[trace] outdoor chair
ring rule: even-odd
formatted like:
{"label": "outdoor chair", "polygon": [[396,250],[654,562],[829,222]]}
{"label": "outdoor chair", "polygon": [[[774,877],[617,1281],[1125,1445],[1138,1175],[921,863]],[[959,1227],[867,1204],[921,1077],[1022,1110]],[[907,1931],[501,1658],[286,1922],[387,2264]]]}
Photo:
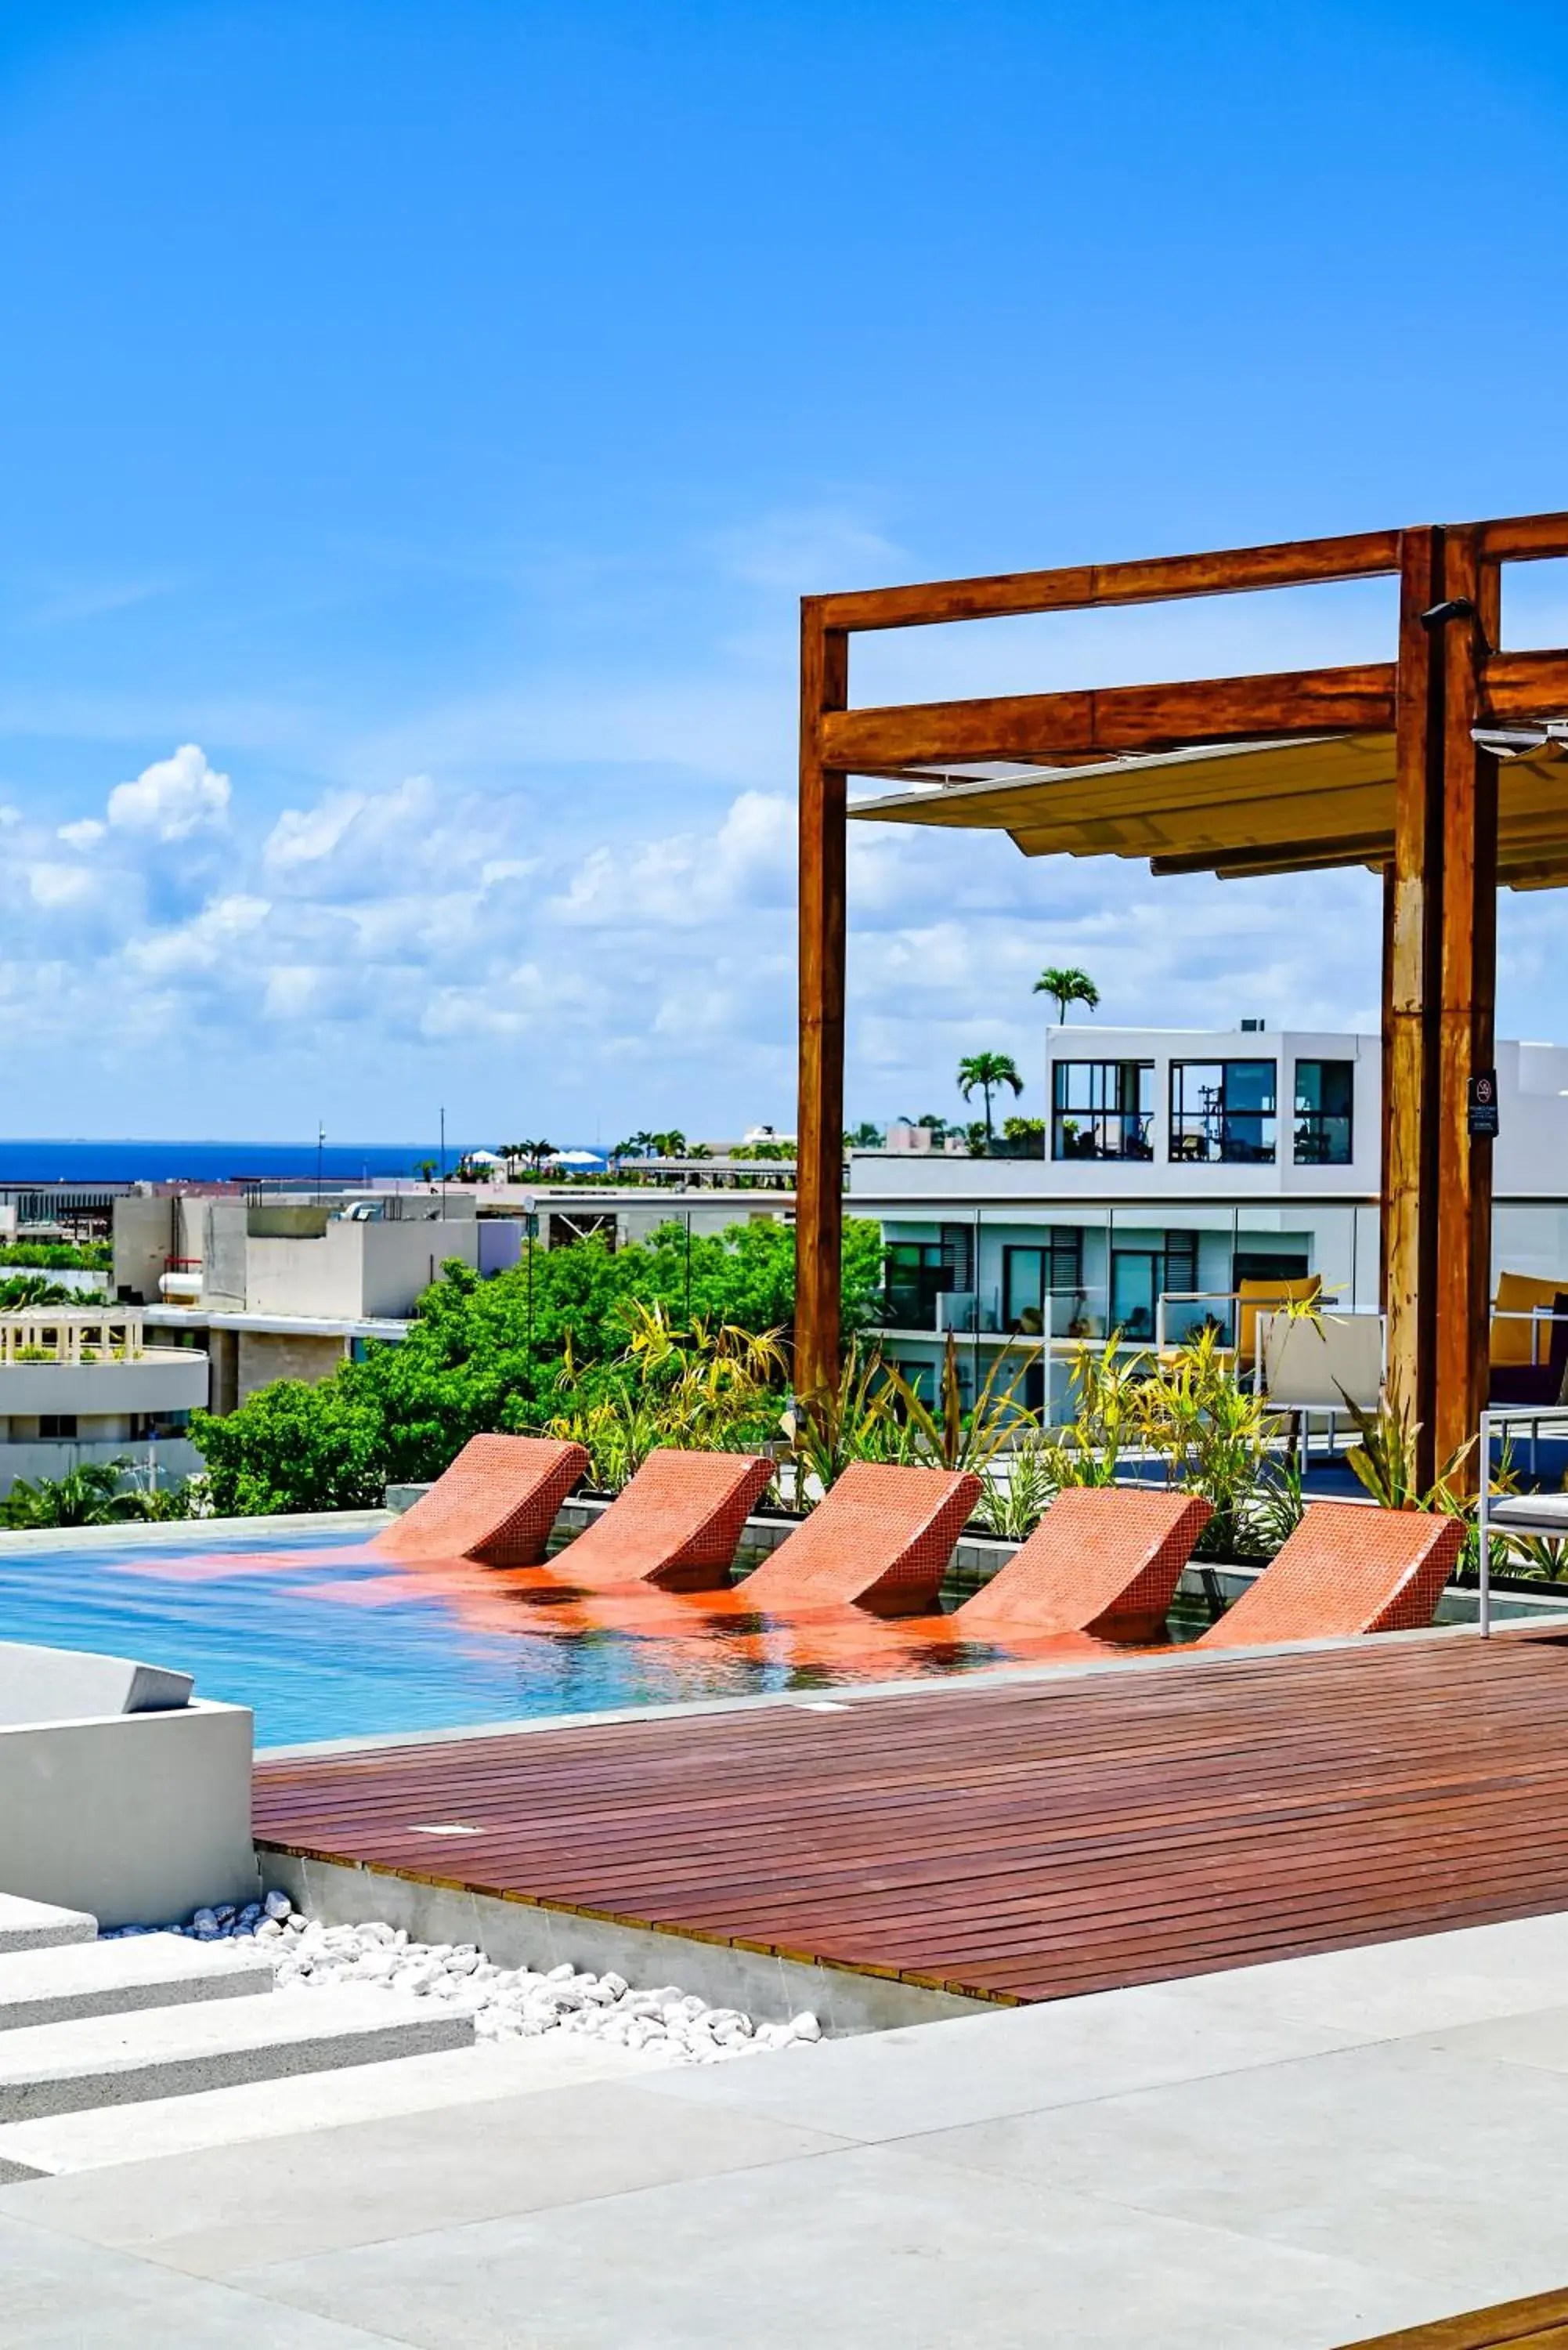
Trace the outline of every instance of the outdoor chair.
{"label": "outdoor chair", "polygon": [[466,1559],[494,1567],[520,1567],[539,1565],[562,1503],[587,1470],[588,1455],[583,1447],[572,1442],[501,1434],[483,1434],[472,1437],[433,1486],[393,1525],[377,1536],[371,1546],[379,1555],[407,1561]]}
{"label": "outdoor chair", "polygon": [[971,1473],[914,1466],[857,1462],[847,1467],[803,1524],[755,1569],[740,1589],[746,1603],[762,1612],[853,1606],[884,1617],[933,1612],[942,1579],[960,1533],[982,1492],[981,1481]]}
{"label": "outdoor chair", "polygon": [[561,1581],[587,1589],[639,1584],[675,1593],[724,1588],[746,1519],[769,1483],[774,1466],[766,1457],[661,1448],[651,1452],[608,1509],[552,1563]]}
{"label": "outdoor chair", "polygon": [[951,1621],[958,1632],[1006,1640],[1010,1633],[1051,1634],[1082,1633],[1112,1642],[1138,1644],[1159,1640],[1180,1575],[1213,1509],[1207,1500],[1192,1494],[1114,1487],[1071,1487],[1061,1489],[1030,1537],[983,1588],[956,1610]]}
{"label": "outdoor chair", "polygon": [[1490,1359],[1494,1369],[1501,1366],[1534,1366],[1540,1359],[1541,1348],[1535,1317],[1553,1313],[1558,1293],[1568,1289],[1568,1277],[1551,1278],[1521,1274],[1504,1269],[1497,1276],[1490,1337]]}
{"label": "outdoor chair", "polygon": [[1256,1580],[1194,1646],[1206,1649],[1426,1628],[1459,1554],[1464,1530],[1460,1521],[1447,1514],[1328,1501],[1313,1503],[1277,1555]]}
{"label": "outdoor chair", "polygon": [[[1489,1401],[1493,1405],[1553,1407],[1563,1399],[1564,1384],[1568,1377],[1568,1291],[1552,1293],[1548,1324],[1550,1337],[1543,1358],[1522,1361],[1493,1358],[1490,1371]],[[1528,1337],[1538,1346],[1539,1320],[1546,1317],[1538,1305],[1532,1308],[1525,1328]]]}

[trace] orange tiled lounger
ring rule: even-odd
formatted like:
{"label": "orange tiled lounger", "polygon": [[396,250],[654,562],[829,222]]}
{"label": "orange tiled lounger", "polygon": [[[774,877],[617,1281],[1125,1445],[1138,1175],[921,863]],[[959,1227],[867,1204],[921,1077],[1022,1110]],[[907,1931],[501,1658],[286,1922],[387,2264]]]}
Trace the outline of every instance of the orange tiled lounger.
{"label": "orange tiled lounger", "polygon": [[942,1577],[961,1531],[981,1491],[981,1480],[967,1472],[864,1462],[850,1464],[811,1514],[753,1574],[742,1587],[746,1601],[763,1612],[852,1604],[879,1615],[915,1614],[933,1610]]}
{"label": "orange tiled lounger", "polygon": [[1005,1640],[1010,1630],[1048,1634],[1081,1632],[1125,1644],[1158,1641],[1183,1568],[1213,1510],[1206,1500],[1191,1494],[1114,1487],[1060,1490],[1032,1535],[986,1586],[954,1612],[955,1629]]}
{"label": "orange tiled lounger", "polygon": [[666,1449],[653,1451],[607,1511],[554,1562],[562,1581],[589,1588],[641,1583],[676,1592],[724,1587],[746,1518],[771,1480],[773,1462],[754,1456]]}
{"label": "orange tiled lounger", "polygon": [[434,1486],[396,1523],[376,1538],[373,1547],[382,1555],[408,1560],[466,1558],[498,1568],[538,1565],[561,1504],[588,1466],[585,1448],[574,1443],[501,1434],[482,1434],[472,1438]]}
{"label": "orange tiled lounger", "polygon": [[1426,1628],[1463,1544],[1463,1528],[1457,1519],[1434,1513],[1397,1511],[1345,1503],[1314,1502],[1269,1566],[1195,1646],[1210,1648]]}

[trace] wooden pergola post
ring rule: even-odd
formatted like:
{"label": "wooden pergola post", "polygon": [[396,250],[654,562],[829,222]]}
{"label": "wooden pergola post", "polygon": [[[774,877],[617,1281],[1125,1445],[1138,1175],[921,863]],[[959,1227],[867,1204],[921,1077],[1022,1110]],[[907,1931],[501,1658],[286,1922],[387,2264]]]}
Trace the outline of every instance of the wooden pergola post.
{"label": "wooden pergola post", "polygon": [[823,763],[823,715],[847,708],[848,639],[846,630],[826,626],[819,599],[806,598],[802,609],[799,827],[799,1045],[794,1388],[798,1399],[836,1383],[840,1346],[846,955],[846,775]]}
{"label": "wooden pergola post", "polygon": [[1470,731],[1481,720],[1481,671],[1499,634],[1500,570],[1480,559],[1477,531],[1449,529],[1444,536],[1443,591],[1453,614],[1442,625],[1443,717],[1441,792],[1442,908],[1438,989],[1436,1166],[1437,1286],[1432,1430],[1434,1471],[1475,1437],[1488,1396],[1491,1283],[1492,1142],[1469,1133],[1469,1087],[1471,1077],[1492,1068],[1495,1059],[1498,825],[1498,766],[1495,758],[1477,748]]}
{"label": "wooden pergola post", "polygon": [[1382,1239],[1389,1384],[1404,1409],[1420,1421],[1427,1461],[1418,1473],[1428,1478],[1433,1421],[1434,1325],[1437,1270],[1435,1053],[1436,972],[1439,951],[1441,798],[1441,642],[1422,617],[1441,600],[1442,533],[1424,526],[1402,534],[1395,722],[1394,856],[1387,886],[1391,899],[1384,1017],[1386,1192]]}
{"label": "wooden pergola post", "polygon": [[1470,731],[1482,716],[1481,668],[1498,633],[1499,567],[1480,561],[1476,531],[1425,528],[1404,533],[1396,721],[1395,851],[1385,1008],[1385,1285],[1391,1386],[1419,1427],[1416,1475],[1423,1488],[1475,1433],[1486,1401],[1491,1278],[1491,1144],[1468,1133],[1469,1081],[1494,1061],[1498,812],[1496,761],[1477,748]]}

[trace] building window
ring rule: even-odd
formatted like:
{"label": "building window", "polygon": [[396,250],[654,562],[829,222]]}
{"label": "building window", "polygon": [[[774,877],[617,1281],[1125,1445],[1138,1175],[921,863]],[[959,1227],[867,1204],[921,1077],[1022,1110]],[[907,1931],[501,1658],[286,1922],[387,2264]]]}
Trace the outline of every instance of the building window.
{"label": "building window", "polygon": [[1348,1165],[1353,1156],[1354,1062],[1340,1060],[1298,1060],[1295,1068],[1294,1100],[1294,1156],[1297,1165]]}
{"label": "building window", "polygon": [[1053,1068],[1052,1157],[1055,1159],[1152,1159],[1153,1062],[1056,1062]]}
{"label": "building window", "polygon": [[39,1417],[39,1440],[75,1440],[78,1435],[78,1416],[74,1414],[44,1414]]}
{"label": "building window", "polygon": [[1007,1246],[1003,1250],[1003,1328],[1032,1336],[1059,1335],[1050,1313],[1052,1298],[1067,1300],[1067,1313],[1056,1315],[1056,1324],[1064,1328],[1083,1299],[1083,1232],[1075,1228],[1051,1228],[1044,1244]]}
{"label": "building window", "polygon": [[1175,1162],[1272,1164],[1276,1156],[1276,1066],[1272,1060],[1236,1060],[1214,1063],[1176,1062],[1171,1065],[1170,1158]]}
{"label": "building window", "polygon": [[936,1296],[954,1286],[951,1267],[945,1263],[940,1243],[896,1242],[888,1244],[886,1254],[886,1292],[883,1318],[889,1327],[926,1331],[935,1327]]}

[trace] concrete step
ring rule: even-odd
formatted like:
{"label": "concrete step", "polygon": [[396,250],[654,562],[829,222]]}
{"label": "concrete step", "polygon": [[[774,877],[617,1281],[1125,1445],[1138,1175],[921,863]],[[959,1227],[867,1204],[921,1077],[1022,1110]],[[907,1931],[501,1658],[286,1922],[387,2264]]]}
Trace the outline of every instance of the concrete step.
{"label": "concrete step", "polygon": [[12,2177],[71,2174],[130,2163],[462,2106],[479,2109],[488,2103],[609,2079],[641,2078],[659,2068],[658,2060],[579,2034],[554,2033],[535,2040],[483,2041],[434,2054],[366,2064],[341,2070],[64,2114],[0,2126],[0,2183],[10,2162]]}
{"label": "concrete step", "polygon": [[0,2033],[73,2020],[273,1991],[275,1971],[265,1946],[244,1940],[200,1943],[170,1933],[0,1955]]}
{"label": "concrete step", "polygon": [[42,2116],[176,2095],[460,2046],[472,2040],[468,2018],[433,2011],[434,2004],[365,1985],[198,2003],[22,2028],[0,2036],[0,2123],[22,2122]]}
{"label": "concrete step", "polygon": [[98,1921],[89,1915],[0,1892],[0,1954],[60,1947],[97,1939]]}

